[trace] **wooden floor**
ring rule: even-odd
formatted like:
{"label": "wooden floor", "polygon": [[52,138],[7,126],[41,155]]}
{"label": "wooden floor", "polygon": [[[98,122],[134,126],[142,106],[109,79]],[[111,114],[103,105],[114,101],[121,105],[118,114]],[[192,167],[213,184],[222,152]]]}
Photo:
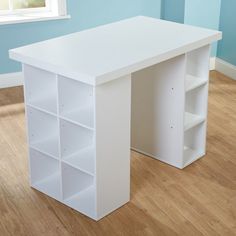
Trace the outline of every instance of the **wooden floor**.
{"label": "wooden floor", "polygon": [[0,90],[0,236],[12,235],[16,236],[25,235],[39,236],[96,235],[108,236],[119,235],[161,235],[184,235],[188,236],[195,235],[221,235],[231,236],[236,235],[236,81],[231,80],[214,71],[211,75],[209,107],[209,117],[207,155],[182,171],[132,151],[131,182],[131,202],[98,222],[95,222],[58,202],[35,190],[30,188],[28,180],[27,154],[22,87]]}

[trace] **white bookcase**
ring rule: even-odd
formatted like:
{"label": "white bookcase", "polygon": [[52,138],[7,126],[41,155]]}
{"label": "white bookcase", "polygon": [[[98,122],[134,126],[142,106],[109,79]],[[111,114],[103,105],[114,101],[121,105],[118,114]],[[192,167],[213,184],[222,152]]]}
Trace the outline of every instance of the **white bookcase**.
{"label": "white bookcase", "polygon": [[[98,86],[89,85],[75,80],[26,65],[24,65],[25,83],[25,97],[28,128],[29,154],[31,185],[38,190],[52,197],[78,211],[96,220],[101,218],[129,201],[130,195],[130,146],[134,149],[179,168],[183,168],[204,155],[205,151],[207,107],[208,87],[208,71],[209,45],[163,62],[126,76]],[[130,125],[130,112],[132,116],[132,129]],[[130,129],[132,133],[131,137],[132,145],[130,145]],[[131,76],[132,78],[132,99],[131,98]],[[132,110],[129,102],[132,101]]]}
{"label": "white bookcase", "polygon": [[179,168],[183,168],[205,155],[208,94],[209,60],[210,45],[208,45],[148,68],[134,73],[132,77],[132,136],[131,147],[135,150]]}
{"label": "white bookcase", "polygon": [[205,155],[206,137],[207,108],[208,104],[208,92],[209,70],[209,59],[210,47],[206,46],[191,52],[187,53],[186,57],[187,71],[186,79],[185,84],[186,91],[185,100],[185,121],[184,144],[184,152],[183,167],[187,166],[199,158]]}
{"label": "white bookcase", "polygon": [[[25,98],[28,129],[29,155],[31,186],[82,213],[97,220],[129,201],[130,155],[129,151],[130,121],[129,117],[130,111],[130,91],[130,75],[101,86],[96,87],[33,67],[28,65],[24,65],[25,85]],[[103,115],[113,113],[107,118]],[[121,142],[121,147],[116,144]]]}

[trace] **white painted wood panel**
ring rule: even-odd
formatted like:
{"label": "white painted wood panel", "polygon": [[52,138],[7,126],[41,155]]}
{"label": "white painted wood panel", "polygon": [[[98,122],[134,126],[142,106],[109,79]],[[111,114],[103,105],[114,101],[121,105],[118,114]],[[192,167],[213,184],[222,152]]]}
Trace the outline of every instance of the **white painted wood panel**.
{"label": "white painted wood panel", "polygon": [[126,75],[150,66],[209,44],[217,40],[221,39],[221,32],[161,20],[147,17],[139,16],[87,30],[37,43],[19,48],[10,50],[10,57],[15,60],[28,64],[90,84],[97,85]]}
{"label": "white painted wood panel", "polygon": [[131,146],[133,149],[149,155],[169,164],[182,168],[183,143],[184,137],[184,111],[185,91],[184,87],[186,68],[186,59],[185,55],[182,55],[161,63],[157,65],[135,73],[132,76],[132,133],[131,138],[132,142]]}
{"label": "white painted wood panel", "polygon": [[96,122],[96,175],[97,209],[97,219],[99,219],[128,202],[130,198],[130,130],[131,96],[131,76],[129,75],[97,87],[95,92],[96,114],[95,118]]}

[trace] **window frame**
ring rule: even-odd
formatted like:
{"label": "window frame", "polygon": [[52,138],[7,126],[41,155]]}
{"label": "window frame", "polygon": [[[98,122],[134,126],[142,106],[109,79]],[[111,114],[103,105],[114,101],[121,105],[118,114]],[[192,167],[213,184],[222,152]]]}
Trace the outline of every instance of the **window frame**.
{"label": "window frame", "polygon": [[43,7],[27,8],[17,9],[13,9],[13,3],[12,5],[13,0],[8,0],[8,4],[9,8],[8,10],[0,10],[0,16],[18,15],[23,14],[35,13],[44,12],[48,12],[52,11],[52,3],[51,5],[52,0],[45,0],[45,5],[47,6]]}
{"label": "window frame", "polygon": [[[10,10],[0,10],[0,25],[9,24],[22,23],[38,21],[53,20],[66,19],[70,19],[70,15],[67,14],[67,3],[66,5],[67,0],[45,0],[46,6],[44,7],[33,8],[17,9],[12,9],[12,5]],[[8,0],[9,2],[13,0]]]}

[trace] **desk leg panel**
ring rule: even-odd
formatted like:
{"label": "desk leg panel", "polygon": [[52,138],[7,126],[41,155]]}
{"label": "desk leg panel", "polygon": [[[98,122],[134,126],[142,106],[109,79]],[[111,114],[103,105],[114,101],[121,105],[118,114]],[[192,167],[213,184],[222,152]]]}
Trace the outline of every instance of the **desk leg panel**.
{"label": "desk leg panel", "polygon": [[97,210],[97,219],[101,218],[128,202],[130,198],[130,131],[131,95],[131,76],[129,75],[96,87],[95,88],[95,134],[96,156],[96,190],[97,196],[96,200]]}
{"label": "desk leg panel", "polygon": [[182,169],[183,144],[184,136],[184,123],[185,89],[186,59],[185,54],[132,74],[132,112],[131,145],[132,149]]}

